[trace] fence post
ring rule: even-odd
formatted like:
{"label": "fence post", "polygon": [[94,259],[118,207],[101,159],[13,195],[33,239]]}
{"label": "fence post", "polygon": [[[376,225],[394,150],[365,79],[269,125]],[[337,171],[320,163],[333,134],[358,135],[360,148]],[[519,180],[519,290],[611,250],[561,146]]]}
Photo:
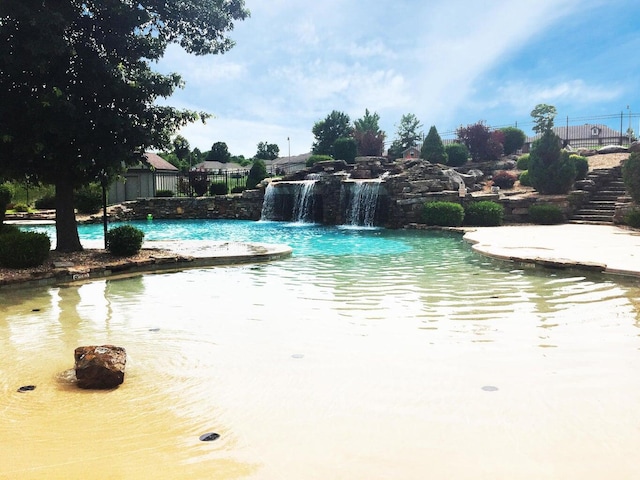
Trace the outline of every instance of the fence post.
{"label": "fence post", "polygon": [[623,111],[621,111],[620,116],[620,133],[619,144],[622,145],[623,127]]}

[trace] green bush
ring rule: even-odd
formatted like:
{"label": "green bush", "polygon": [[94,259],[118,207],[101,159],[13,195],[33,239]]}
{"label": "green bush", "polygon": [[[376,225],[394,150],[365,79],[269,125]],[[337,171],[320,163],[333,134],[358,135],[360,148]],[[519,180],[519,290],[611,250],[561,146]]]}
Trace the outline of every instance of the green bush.
{"label": "green bush", "polygon": [[36,200],[34,204],[35,208],[41,210],[51,210],[55,209],[55,194],[48,194]]}
{"label": "green bush", "polygon": [[466,164],[469,158],[469,151],[467,147],[463,144],[459,143],[452,143],[445,146],[445,151],[447,156],[447,160],[446,164],[453,167],[460,166]]}
{"label": "green bush", "polygon": [[542,194],[565,194],[572,188],[576,175],[576,169],[573,161],[569,159],[570,154],[566,151],[560,150],[560,138],[553,131],[548,131],[543,134],[540,139],[535,141],[532,146],[528,171],[529,171],[530,180],[533,187]]}
{"label": "green bush", "polygon": [[144,233],[140,230],[130,225],[123,225],[114,228],[108,231],[106,236],[107,244],[107,249],[113,254],[119,256],[129,256],[137,254],[141,248],[144,236]]}
{"label": "green bush", "polygon": [[333,144],[333,151],[335,159],[341,159],[346,161],[346,163],[351,164],[355,164],[355,158],[357,155],[357,145],[356,140],[352,137],[341,137],[336,140]]}
{"label": "green bush", "polygon": [[564,216],[560,208],[554,205],[546,204],[534,205],[530,206],[528,211],[529,219],[532,223],[546,225],[559,224],[564,222]]}
{"label": "green bush", "polygon": [[452,202],[436,201],[428,202],[424,205],[423,214],[423,220],[427,225],[442,226],[461,226],[464,218],[465,213],[463,208],[460,204]]}
{"label": "green bush", "polygon": [[9,224],[0,224],[0,235],[2,235],[14,233],[18,233],[21,231],[18,226]]}
{"label": "green bush", "polygon": [[494,173],[492,177],[492,181],[493,185],[501,188],[502,189],[508,189],[512,188],[517,178],[515,174],[502,170],[503,171],[498,171]]}
{"label": "green bush", "polygon": [[435,126],[431,126],[427,136],[426,137],[421,148],[421,158],[432,163],[436,163],[447,164],[447,154],[440,136]]}
{"label": "green bush", "polygon": [[18,203],[13,206],[13,210],[16,212],[18,212],[25,213],[29,211],[29,206],[23,203]]}
{"label": "green bush", "polygon": [[175,194],[173,190],[165,189],[159,189],[161,190],[157,190],[155,196],[157,197],[161,197],[165,198],[174,197]]}
{"label": "green bush", "polygon": [[212,182],[209,187],[209,193],[211,196],[218,195],[226,195],[228,192],[227,184],[224,182]]}
{"label": "green bush", "polygon": [[242,186],[234,186],[236,187],[232,187],[231,192],[233,194],[241,193],[246,190],[246,187]]}
{"label": "green bush", "polygon": [[517,165],[516,168],[523,171],[528,170],[529,166],[530,159],[530,155],[531,154],[527,153],[520,156],[517,161]]}
{"label": "green bush", "polygon": [[586,157],[575,154],[570,154],[569,158],[574,164],[576,171],[576,175],[575,179],[580,180],[585,179],[589,170],[589,166],[588,161]]}
{"label": "green bush", "polygon": [[526,140],[526,136],[523,131],[515,127],[504,127],[499,130],[504,134],[503,148],[504,146],[504,154],[509,155],[513,153],[522,148]]}
{"label": "green bush", "polygon": [[622,173],[623,179],[627,192],[636,203],[640,203],[640,152],[633,152],[623,164],[622,169]]}
{"label": "green bush", "polygon": [[48,235],[44,233],[16,231],[12,229],[5,230],[6,226],[0,236],[0,266],[8,268],[29,268],[41,265],[49,256],[51,245]]}
{"label": "green bush", "polygon": [[306,167],[310,167],[314,165],[316,163],[324,161],[332,161],[333,159],[334,158],[328,155],[318,155],[314,154],[309,157],[306,162]]}
{"label": "green bush", "polygon": [[14,187],[9,183],[8,182],[0,184],[0,208],[5,208],[11,201],[13,197],[14,193]]}
{"label": "green bush", "polygon": [[246,183],[246,188],[251,189],[255,188],[263,179],[267,178],[267,172],[266,165],[264,161],[259,159],[255,159],[249,172]]}
{"label": "green bush", "polygon": [[520,185],[523,186],[531,186],[531,184],[528,170],[525,170],[520,173],[519,177]]}
{"label": "green bush", "polygon": [[501,204],[491,201],[480,201],[468,204],[465,208],[464,224],[474,226],[498,226],[503,223],[504,209]]}
{"label": "green bush", "polygon": [[640,228],[640,209],[633,209],[627,213],[624,218],[624,220],[625,224],[633,228]]}
{"label": "green bush", "polygon": [[100,211],[102,207],[102,189],[100,185],[94,183],[80,188],[75,193],[75,205],[79,213],[86,214],[94,214]]}

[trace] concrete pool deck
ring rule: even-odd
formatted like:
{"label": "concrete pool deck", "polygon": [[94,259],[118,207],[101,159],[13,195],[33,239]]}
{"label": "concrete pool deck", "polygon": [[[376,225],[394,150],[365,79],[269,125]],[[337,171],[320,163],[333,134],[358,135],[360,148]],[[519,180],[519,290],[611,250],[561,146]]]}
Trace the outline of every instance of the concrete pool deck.
{"label": "concrete pool deck", "polygon": [[615,226],[602,225],[564,224],[551,226],[529,225],[493,227],[481,227],[465,233],[464,240],[472,244],[474,250],[489,257],[509,261],[522,266],[529,267],[572,268],[640,278],[640,232]]}

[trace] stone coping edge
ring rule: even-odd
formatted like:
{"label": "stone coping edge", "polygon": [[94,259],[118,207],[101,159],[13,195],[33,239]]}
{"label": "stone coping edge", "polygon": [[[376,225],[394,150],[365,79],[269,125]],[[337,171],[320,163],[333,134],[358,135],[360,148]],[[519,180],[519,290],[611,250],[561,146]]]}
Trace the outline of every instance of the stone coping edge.
{"label": "stone coping edge", "polygon": [[[278,244],[258,244],[244,243],[250,253],[236,253],[208,254],[201,256],[184,255],[178,252],[160,253],[141,260],[116,259],[112,262],[93,266],[60,266],[50,271],[36,273],[29,277],[21,277],[17,279],[0,279],[0,290],[71,284],[107,278],[118,278],[156,272],[179,271],[187,269],[269,262],[290,257],[293,252],[292,248],[286,245]],[[157,250],[152,246],[145,246],[142,250]],[[149,241],[146,245],[154,243]]]}

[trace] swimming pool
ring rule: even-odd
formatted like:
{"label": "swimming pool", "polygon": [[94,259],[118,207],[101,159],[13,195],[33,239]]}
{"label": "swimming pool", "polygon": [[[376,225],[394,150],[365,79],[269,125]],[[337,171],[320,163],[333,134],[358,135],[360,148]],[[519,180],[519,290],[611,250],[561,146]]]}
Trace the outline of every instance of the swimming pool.
{"label": "swimming pool", "polygon": [[[439,232],[352,230],[258,222],[198,222],[187,226],[155,221],[146,224],[147,239],[188,238],[199,228],[209,239],[287,243],[295,249],[291,258],[267,264],[199,269],[114,280],[101,280],[81,285],[0,293],[0,452],[11,452],[11,461],[0,464],[0,478],[74,478],[91,471],[105,471],[121,478],[141,478],[153,471],[154,478],[346,479],[501,478],[632,478],[640,466],[635,450],[640,440],[640,382],[636,381],[640,365],[640,293],[636,286],[574,272],[545,272],[516,269],[474,254],[458,235]],[[73,366],[73,349],[78,345],[107,343],[124,346],[129,354],[125,384],[112,392],[78,392],[64,373]],[[101,226],[81,226],[81,238],[101,239]],[[210,431],[221,435],[214,442],[200,442],[199,436]],[[34,392],[17,393],[18,386],[36,384]]]}

